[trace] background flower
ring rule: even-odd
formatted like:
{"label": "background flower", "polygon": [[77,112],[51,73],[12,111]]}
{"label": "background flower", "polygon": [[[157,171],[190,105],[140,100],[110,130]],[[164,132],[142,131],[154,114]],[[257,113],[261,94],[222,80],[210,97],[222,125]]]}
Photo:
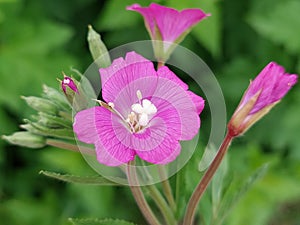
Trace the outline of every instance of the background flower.
{"label": "background flower", "polygon": [[152,40],[156,40],[163,41],[163,43],[159,42],[154,42],[154,48],[156,56],[159,60],[166,61],[172,50],[172,44],[175,43],[177,44],[181,42],[191,29],[194,26],[203,19],[211,14],[205,14],[202,10],[198,9],[185,9],[181,11],[154,3],[150,3],[149,7],[142,7],[138,4],[134,4],[127,7],[127,10],[130,10],[138,12],[144,17],[145,25],[149,33]]}

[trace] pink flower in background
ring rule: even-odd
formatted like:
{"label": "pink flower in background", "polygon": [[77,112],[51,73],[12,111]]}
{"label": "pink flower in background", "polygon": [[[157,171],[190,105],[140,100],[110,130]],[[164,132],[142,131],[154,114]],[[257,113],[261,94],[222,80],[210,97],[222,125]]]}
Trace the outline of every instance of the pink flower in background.
{"label": "pink flower in background", "polygon": [[[198,9],[187,9],[180,11],[175,10],[175,9],[163,6],[153,3],[151,3],[149,7],[142,7],[138,4],[133,4],[125,9],[139,12],[144,18],[145,24],[148,31],[152,40],[158,40],[166,42],[163,47],[164,55],[168,51],[172,43],[179,43],[187,35],[191,28],[203,19],[211,14],[205,14],[202,10]],[[161,46],[156,46],[158,48]],[[157,48],[156,51],[159,51]]]}
{"label": "pink flower in background", "polygon": [[111,66],[100,70],[102,85],[102,95],[105,102],[101,102],[98,106],[81,111],[76,114],[73,128],[79,140],[86,143],[94,144],[96,149],[97,159],[100,163],[110,166],[117,166],[130,161],[137,155],[144,160],[156,164],[165,164],[174,160],[180,152],[181,148],[179,141],[192,139],[198,132],[200,125],[200,120],[199,116],[204,106],[204,102],[202,98],[187,90],[188,86],[177,77],[174,73],[164,66],[155,71],[153,63],[134,52],[131,52],[126,55],[125,59],[121,58],[115,59]]}
{"label": "pink flower in background", "polygon": [[281,100],[297,81],[297,75],[285,73],[284,68],[274,62],[271,62],[265,67],[255,79],[255,80],[251,82],[242,99],[229,124],[229,128],[234,136],[242,133],[245,131],[258,120],[267,113],[268,113],[271,108]]}
{"label": "pink flower in background", "polygon": [[127,10],[137,11],[144,17],[145,23],[150,35],[153,40],[161,40],[171,42],[175,42],[176,40],[193,26],[203,19],[210,15],[209,14],[205,14],[202,10],[198,9],[187,9],[180,11],[175,10],[175,9],[163,6],[153,3],[151,3],[149,7],[142,7],[138,4],[133,4],[132,6],[128,6]]}

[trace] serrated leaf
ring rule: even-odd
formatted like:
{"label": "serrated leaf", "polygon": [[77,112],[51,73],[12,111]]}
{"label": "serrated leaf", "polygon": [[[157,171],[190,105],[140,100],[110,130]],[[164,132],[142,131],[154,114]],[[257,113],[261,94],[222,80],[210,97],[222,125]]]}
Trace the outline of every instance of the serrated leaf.
{"label": "serrated leaf", "polygon": [[63,181],[72,183],[83,184],[91,185],[110,186],[120,186],[120,184],[113,182],[99,175],[91,176],[86,176],[84,177],[67,174],[63,174],[47,171],[40,171],[40,174]]}
{"label": "serrated leaf", "polygon": [[78,219],[70,218],[69,221],[74,225],[136,225],[133,223],[122,220],[116,219],[102,219],[104,220],[96,219]]}
{"label": "serrated leaf", "polygon": [[[248,179],[237,188],[234,190],[234,194],[232,194],[232,190],[227,192],[226,193],[220,204],[220,206],[217,212],[217,217],[215,217],[213,222],[212,223],[212,224],[221,225],[224,220],[229,213],[232,209],[245,194],[252,188],[255,183],[265,175],[268,168],[268,167],[267,163],[254,172]],[[234,182],[241,182],[239,181],[231,181]]]}

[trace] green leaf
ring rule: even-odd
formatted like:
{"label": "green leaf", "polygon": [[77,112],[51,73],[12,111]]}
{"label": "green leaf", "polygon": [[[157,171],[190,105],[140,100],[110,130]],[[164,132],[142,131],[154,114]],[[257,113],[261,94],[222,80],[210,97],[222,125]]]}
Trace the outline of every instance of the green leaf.
{"label": "green leaf", "polygon": [[113,182],[99,175],[93,176],[88,176],[84,177],[66,174],[61,174],[53,172],[47,171],[42,171],[44,170],[40,171],[40,174],[63,181],[72,183],[83,184],[93,185],[108,186],[120,186],[120,184]]}
{"label": "green leaf", "polygon": [[[225,194],[219,207],[215,215],[218,217],[214,217],[214,221],[211,223],[221,225],[223,221],[232,209],[245,194],[252,188],[255,183],[263,177],[266,173],[268,168],[268,164],[265,164],[258,169],[243,183],[233,190],[231,186],[229,186],[227,190],[228,190]],[[233,180],[232,182],[240,183],[240,180]]]}
{"label": "green leaf", "polygon": [[[300,32],[300,13],[299,15],[300,7],[300,1],[296,0],[289,0],[285,1],[271,1],[263,2],[265,1],[255,2],[258,4],[253,4],[257,7],[251,11],[248,16],[248,21],[251,26],[261,35],[279,45],[283,45],[290,53],[299,54],[300,52],[300,38],[299,40]],[[269,10],[264,10],[262,13],[262,8],[266,8]]]}
{"label": "green leaf", "polygon": [[69,221],[74,225],[136,225],[133,223],[122,220],[116,219],[106,219],[102,220],[98,219],[76,219],[70,218]]}

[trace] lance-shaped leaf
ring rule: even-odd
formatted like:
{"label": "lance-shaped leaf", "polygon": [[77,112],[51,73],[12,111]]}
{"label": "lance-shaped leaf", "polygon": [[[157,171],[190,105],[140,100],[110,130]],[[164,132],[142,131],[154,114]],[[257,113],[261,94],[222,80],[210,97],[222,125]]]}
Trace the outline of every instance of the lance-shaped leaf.
{"label": "lance-shaped leaf", "polygon": [[70,218],[69,220],[72,224],[73,225],[134,225],[136,224],[127,221],[116,219],[102,219],[104,220],[96,219],[78,219]]}
{"label": "lance-shaped leaf", "polygon": [[72,183],[83,184],[91,185],[110,186],[120,186],[121,184],[113,182],[99,175],[91,176],[78,176],[67,174],[63,174],[47,171],[40,171],[39,173],[49,177],[57,179],[63,181]]}

